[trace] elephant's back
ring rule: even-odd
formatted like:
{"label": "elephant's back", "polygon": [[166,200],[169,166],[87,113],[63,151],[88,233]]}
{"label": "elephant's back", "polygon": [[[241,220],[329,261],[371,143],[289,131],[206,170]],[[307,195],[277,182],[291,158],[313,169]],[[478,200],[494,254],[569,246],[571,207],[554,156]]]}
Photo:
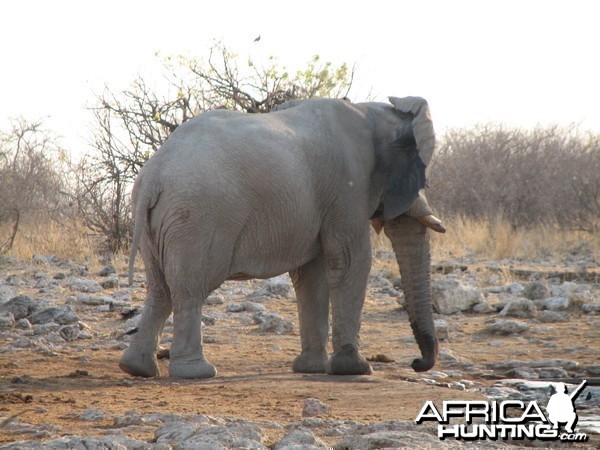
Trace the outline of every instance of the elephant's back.
{"label": "elephant's back", "polygon": [[220,192],[236,187],[246,191],[246,196],[253,193],[266,194],[276,185],[279,189],[291,188],[300,189],[310,183],[311,174],[307,170],[309,165],[319,166],[319,156],[315,155],[314,144],[314,131],[310,134],[298,129],[298,120],[291,125],[278,114],[245,114],[224,110],[217,110],[201,114],[177,128],[163,146],[147,163],[160,178],[165,180],[164,185],[201,188],[206,192],[213,190]]}

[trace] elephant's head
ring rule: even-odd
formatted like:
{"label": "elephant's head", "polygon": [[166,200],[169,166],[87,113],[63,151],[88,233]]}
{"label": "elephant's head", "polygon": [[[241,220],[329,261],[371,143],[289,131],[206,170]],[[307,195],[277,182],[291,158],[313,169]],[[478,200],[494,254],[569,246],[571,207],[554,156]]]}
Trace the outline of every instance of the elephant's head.
{"label": "elephant's head", "polygon": [[383,151],[386,176],[383,187],[382,201],[374,218],[377,224],[383,227],[386,235],[392,243],[400,269],[406,302],[406,307],[413,332],[422,354],[422,358],[413,360],[412,367],[415,371],[427,371],[433,367],[437,358],[438,346],[432,314],[430,287],[430,257],[429,238],[426,225],[439,231],[445,230],[439,221],[441,228],[431,227],[431,221],[436,221],[422,193],[426,181],[425,170],[431,159],[435,145],[435,136],[427,102],[423,98],[414,97],[400,98],[390,97],[394,113],[397,117],[392,133],[393,137]]}

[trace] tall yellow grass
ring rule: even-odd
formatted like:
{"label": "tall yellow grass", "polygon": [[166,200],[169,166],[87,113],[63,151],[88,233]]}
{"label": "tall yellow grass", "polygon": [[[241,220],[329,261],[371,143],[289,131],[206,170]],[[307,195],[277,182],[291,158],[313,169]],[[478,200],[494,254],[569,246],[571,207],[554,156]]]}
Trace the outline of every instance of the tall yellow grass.
{"label": "tall yellow grass", "polygon": [[467,256],[471,255],[493,260],[514,259],[521,260],[544,259],[561,259],[570,253],[584,255],[594,254],[598,255],[600,248],[600,236],[578,231],[562,229],[556,225],[542,224],[527,228],[523,227],[515,228],[506,220],[501,219],[490,221],[469,219],[464,217],[457,217],[447,220],[448,231],[444,236],[433,232],[432,246],[434,255],[439,258]]}
{"label": "tall yellow grass", "polygon": [[[566,230],[550,225],[539,225],[526,229],[513,229],[507,221],[503,220],[490,221],[469,219],[464,217],[456,217],[443,220],[449,230],[444,234],[432,233],[432,252],[434,260],[440,260],[473,256],[484,259],[496,260],[511,259],[521,260],[544,259],[560,259],[569,253],[578,254],[600,254],[600,236],[588,233]],[[83,259],[95,258],[98,239],[90,235],[88,230],[80,223],[73,222],[66,225],[60,225],[55,222],[21,225],[13,247],[6,255],[24,259],[31,258],[34,254],[53,255],[64,258]],[[372,241],[375,249],[391,249],[390,243],[382,234],[378,236],[374,232]],[[0,240],[8,235],[8,229],[0,228]]]}
{"label": "tall yellow grass", "polygon": [[[4,256],[10,256],[22,259],[30,259],[34,254],[49,255],[54,255],[62,258],[83,259],[95,257],[94,242],[88,231],[82,224],[75,221],[64,224],[58,224],[55,220],[42,223],[31,223],[21,225],[17,234],[12,249]],[[0,238],[4,241],[9,232],[7,228],[0,227]]]}
{"label": "tall yellow grass", "polygon": [[[587,255],[593,254],[598,256],[600,252],[600,236],[580,231],[566,230],[554,225],[547,225],[541,224],[527,228],[520,228],[514,229],[507,220],[498,219],[493,221],[479,220],[458,216],[443,219],[448,231],[444,234],[431,232],[432,256],[434,260],[440,260],[467,257],[473,257],[499,261],[507,259],[529,261],[536,259],[548,259],[561,260],[569,253]],[[373,238],[375,248],[392,248],[385,237],[378,236]]]}

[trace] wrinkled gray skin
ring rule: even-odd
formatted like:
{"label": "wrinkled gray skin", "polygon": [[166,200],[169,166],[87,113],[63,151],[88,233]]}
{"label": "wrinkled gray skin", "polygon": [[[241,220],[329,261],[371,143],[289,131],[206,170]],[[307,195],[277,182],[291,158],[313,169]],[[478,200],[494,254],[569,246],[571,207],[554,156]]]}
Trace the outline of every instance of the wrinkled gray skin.
{"label": "wrinkled gray skin", "polygon": [[[405,99],[389,98],[392,104],[376,103],[353,104],[344,100],[320,99],[290,102],[274,113],[253,115],[221,110],[204,113],[180,126],[140,172],[134,187],[135,229],[129,276],[139,244],[145,265],[148,295],[138,328],[120,362],[121,369],[134,376],[159,376],[159,370],[155,354],[164,322],[173,311],[174,332],[170,355],[170,376],[185,378],[215,377],[216,368],[204,358],[201,334],[201,312],[204,299],[226,280],[266,278],[289,272],[297,294],[302,352],[293,362],[293,371],[306,373],[369,374],[372,366],[359,354],[359,329],[371,259],[369,219],[378,215],[396,253],[403,280],[410,322],[423,357],[412,362],[415,371],[428,371],[436,362],[437,346],[429,295],[429,244],[425,226],[405,214],[425,184],[425,167],[433,152],[434,136],[427,103],[421,98],[410,97]],[[328,357],[329,308],[332,312],[333,356]]]}

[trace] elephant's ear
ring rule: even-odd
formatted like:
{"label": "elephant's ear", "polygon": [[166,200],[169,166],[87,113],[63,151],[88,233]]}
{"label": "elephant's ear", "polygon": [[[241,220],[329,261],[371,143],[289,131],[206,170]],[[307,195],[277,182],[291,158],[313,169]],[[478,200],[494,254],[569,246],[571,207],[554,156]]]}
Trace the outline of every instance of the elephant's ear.
{"label": "elephant's ear", "polygon": [[425,170],[431,159],[435,146],[435,135],[428,105],[425,99],[418,97],[407,97],[403,98],[389,97],[390,101],[399,115],[403,119],[400,126],[396,129],[391,150],[394,154],[392,158],[392,164],[386,182],[383,200],[385,220],[390,220],[406,212],[418,196],[419,191],[425,187],[426,181]]}

